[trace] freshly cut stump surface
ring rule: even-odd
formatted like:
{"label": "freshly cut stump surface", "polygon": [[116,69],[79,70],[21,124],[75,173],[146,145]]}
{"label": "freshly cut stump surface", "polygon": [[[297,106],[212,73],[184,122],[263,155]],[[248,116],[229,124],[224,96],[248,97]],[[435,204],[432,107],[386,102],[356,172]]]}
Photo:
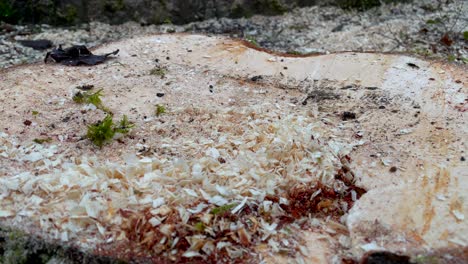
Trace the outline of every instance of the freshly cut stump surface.
{"label": "freshly cut stump surface", "polygon": [[[0,71],[0,223],[52,241],[79,247],[94,254],[151,262],[254,262],[285,263],[294,260],[309,263],[329,263],[341,260],[360,260],[367,252],[387,251],[411,257],[412,261],[438,260],[442,263],[461,263],[468,259],[468,176],[467,149],[468,135],[467,68],[400,55],[349,52],[312,57],[290,57],[255,49],[238,40],[197,35],[152,35],[103,45],[93,52],[98,54],[120,49],[118,57],[93,67],[69,67],[58,64],[31,64]],[[100,149],[86,138],[88,128],[108,115],[103,109],[112,112],[115,123],[125,115],[135,126],[127,135],[118,134]],[[102,89],[102,107],[75,103],[72,99],[82,85],[94,85],[92,92]],[[157,107],[165,106],[165,113],[157,113]]]}

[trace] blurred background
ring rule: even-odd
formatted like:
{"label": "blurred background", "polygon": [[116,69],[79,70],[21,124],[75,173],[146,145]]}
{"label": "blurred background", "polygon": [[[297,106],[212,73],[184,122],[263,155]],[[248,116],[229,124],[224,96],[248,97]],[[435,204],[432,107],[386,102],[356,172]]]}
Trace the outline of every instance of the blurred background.
{"label": "blurred background", "polygon": [[281,52],[299,54],[322,53],[342,51],[360,51],[403,52],[425,57],[442,59],[455,63],[466,64],[468,60],[468,1],[461,0],[247,0],[47,0],[0,0],[0,67],[4,68],[19,64],[37,61],[43,58],[45,52],[60,44],[67,46],[80,44],[92,47],[102,43],[149,33],[163,33],[186,32],[227,35],[245,39],[255,45]]}

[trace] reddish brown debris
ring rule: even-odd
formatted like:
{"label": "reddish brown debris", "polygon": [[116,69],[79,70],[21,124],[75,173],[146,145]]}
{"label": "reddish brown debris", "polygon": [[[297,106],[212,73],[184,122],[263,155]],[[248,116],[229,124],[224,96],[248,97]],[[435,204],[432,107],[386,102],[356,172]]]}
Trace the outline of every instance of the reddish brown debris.
{"label": "reddish brown debris", "polygon": [[[120,214],[124,219],[121,229],[126,233],[127,243],[101,246],[96,253],[105,256],[112,256],[129,261],[139,260],[145,263],[234,263],[243,263],[254,261],[255,257],[249,254],[235,260],[230,257],[226,249],[215,249],[212,254],[201,257],[186,258],[181,255],[192,247],[186,237],[191,237],[195,235],[204,235],[215,243],[222,241],[231,243],[237,247],[244,248],[249,252],[255,252],[254,248],[260,240],[261,234],[257,225],[253,225],[250,219],[260,217],[270,222],[276,222],[279,229],[292,223],[297,219],[306,216],[313,215],[318,218],[331,216],[336,221],[351,208],[356,200],[360,198],[366,191],[354,185],[354,175],[349,166],[351,159],[348,155],[341,158],[342,167],[335,176],[335,180],[338,185],[343,186],[340,191],[335,191],[333,187],[326,186],[319,182],[313,185],[302,184],[292,187],[287,195],[290,205],[281,205],[286,214],[274,217],[263,213],[256,204],[246,204],[242,211],[233,215],[229,209],[216,214],[214,221],[227,220],[231,222],[240,222],[245,226],[235,232],[228,230],[216,231],[214,235],[210,235],[203,230],[195,227],[200,223],[199,215],[192,215],[186,224],[184,225],[177,211],[173,210],[166,217],[162,224],[173,226],[172,232],[176,234],[169,237],[161,232],[160,226],[153,227],[149,220],[153,217],[150,208],[137,212],[121,209]],[[161,240],[165,235],[168,241],[177,237],[181,240],[171,249],[168,243],[160,244]],[[280,204],[279,196],[267,195],[264,199],[275,203]],[[177,249],[178,254],[168,255],[169,251]],[[198,203],[194,203],[191,207],[195,207]]]}

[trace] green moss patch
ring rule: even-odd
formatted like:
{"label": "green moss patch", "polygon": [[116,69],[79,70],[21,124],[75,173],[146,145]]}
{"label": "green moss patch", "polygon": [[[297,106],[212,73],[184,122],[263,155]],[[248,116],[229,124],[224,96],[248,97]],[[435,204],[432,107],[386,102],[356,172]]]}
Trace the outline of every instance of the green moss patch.
{"label": "green moss patch", "polygon": [[97,108],[102,110],[106,112],[110,112],[103,104],[101,98],[103,95],[102,91],[104,90],[102,89],[101,89],[96,92],[93,93],[89,92],[79,92],[74,95],[72,99],[75,103],[82,104],[93,104]]}
{"label": "green moss patch", "polygon": [[162,114],[166,113],[166,107],[163,105],[157,104],[156,106],[155,115],[158,116],[162,115]]}
{"label": "green moss patch", "polygon": [[112,115],[107,115],[103,120],[95,124],[88,126],[88,130],[86,136],[92,143],[100,148],[106,143],[110,142],[114,137],[118,133],[123,134],[127,134],[135,125],[129,122],[127,117],[124,115],[121,121],[117,124],[113,123]]}
{"label": "green moss patch", "polygon": [[58,263],[126,263],[123,261],[116,259],[89,254],[75,248],[48,242],[35,236],[27,234],[21,231],[0,226],[0,264],[28,264],[32,263],[37,264],[43,264],[47,263],[52,259],[56,259]]}
{"label": "green moss patch", "polygon": [[211,210],[210,213],[216,215],[221,215],[227,212],[236,206],[238,205],[236,204],[226,204],[228,205],[220,206]]}

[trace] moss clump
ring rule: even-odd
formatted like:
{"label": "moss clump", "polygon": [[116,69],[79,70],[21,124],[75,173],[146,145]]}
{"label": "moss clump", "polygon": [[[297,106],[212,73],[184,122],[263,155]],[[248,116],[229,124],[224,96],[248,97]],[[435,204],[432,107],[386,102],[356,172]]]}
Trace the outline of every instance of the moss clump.
{"label": "moss clump", "polygon": [[162,115],[162,114],[166,113],[166,109],[165,106],[157,104],[156,106],[155,115],[158,116]]}
{"label": "moss clump", "polygon": [[36,138],[32,141],[38,144],[48,143],[52,141],[52,138],[49,137],[44,139],[43,139]]}
{"label": "moss clump", "polygon": [[86,136],[92,143],[100,148],[106,143],[112,140],[116,133],[127,134],[135,125],[129,122],[127,117],[124,115],[121,121],[116,126],[114,123],[111,115],[107,115],[103,120],[93,125],[88,126],[88,130]]}
{"label": "moss clump", "polygon": [[227,212],[231,209],[238,205],[236,204],[226,204],[228,205],[220,206],[211,210],[210,213],[214,215],[221,215]]}
{"label": "moss clump", "polygon": [[451,54],[447,56],[449,57],[446,59],[450,62],[454,62],[457,58],[455,55]]}
{"label": "moss clump", "polygon": [[164,68],[160,66],[158,66],[154,68],[150,71],[151,76],[152,75],[160,76],[162,80],[163,77],[164,78],[167,72],[168,71]]}
{"label": "moss clump", "polygon": [[259,47],[259,45],[256,39],[252,36],[246,36],[245,39],[247,41],[256,47]]}
{"label": "moss clump", "polygon": [[26,246],[26,241],[24,238],[24,234],[18,231],[13,231],[8,234],[5,240],[4,251],[3,256],[2,263],[25,263],[27,260],[27,251],[25,250]]}
{"label": "moss clump", "polygon": [[114,124],[113,123],[112,116],[108,115],[105,119],[93,125],[88,126],[87,137],[87,138],[91,140],[93,144],[101,148],[104,144],[105,143],[109,141],[114,137],[115,133],[115,132],[113,128]]}
{"label": "moss clump", "polygon": [[438,18],[434,19],[430,19],[426,21],[426,24],[430,25],[441,24],[442,22],[441,18]]}
{"label": "moss clump", "polygon": [[199,232],[203,232],[205,229],[206,228],[203,222],[198,222],[194,225],[194,229]]}
{"label": "moss clump", "polygon": [[18,230],[13,230],[10,228],[2,227],[0,224],[0,263],[3,264],[31,264],[29,263],[40,264],[51,263],[51,259],[54,258],[58,263],[114,263],[118,264],[127,262],[117,259],[113,259],[96,255],[92,255],[78,250],[77,248],[71,247],[61,244],[51,243],[39,238]]}
{"label": "moss clump", "polygon": [[24,233],[20,231],[15,230],[7,231],[0,230],[0,236],[5,236],[0,238],[4,238],[4,242],[0,244],[0,253],[4,253],[0,257],[0,263],[9,264],[16,264],[39,263],[47,263],[51,259],[55,252],[55,249],[50,249],[43,247],[42,243],[33,241]]}
{"label": "moss clump", "polygon": [[87,104],[93,104],[97,108],[102,110],[106,112],[110,112],[109,111],[105,106],[104,108],[101,98],[103,95],[102,91],[104,90],[102,89],[101,89],[94,93],[84,92],[79,92],[74,95],[72,99],[75,103],[82,104],[86,103]]}
{"label": "moss clump", "polygon": [[103,89],[100,89],[100,90],[96,92],[91,94],[86,92],[83,93],[81,92],[76,93],[72,98],[75,103],[83,104],[84,103],[91,103],[97,106],[101,104],[102,104],[102,102],[100,98],[103,95],[102,92]]}
{"label": "moss clump", "polygon": [[114,128],[114,131],[117,133],[126,134],[130,132],[131,128],[135,127],[134,126],[134,124],[128,121],[128,119],[126,115],[124,115],[122,119],[119,123],[117,127]]}

